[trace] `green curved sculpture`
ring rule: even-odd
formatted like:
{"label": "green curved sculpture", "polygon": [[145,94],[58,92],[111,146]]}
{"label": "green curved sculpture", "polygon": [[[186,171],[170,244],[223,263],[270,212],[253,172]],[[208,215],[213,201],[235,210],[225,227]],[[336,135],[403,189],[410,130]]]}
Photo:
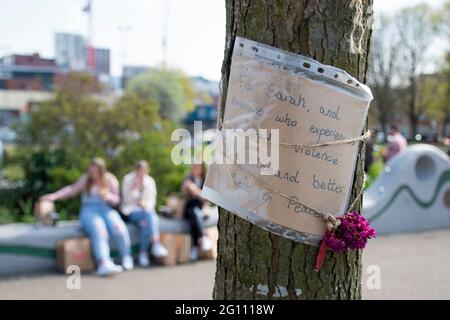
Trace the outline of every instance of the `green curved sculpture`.
{"label": "green curved sculpture", "polygon": [[427,208],[433,205],[436,200],[439,193],[444,185],[448,182],[450,182],[450,170],[448,170],[443,172],[439,179],[437,185],[436,183],[435,189],[433,195],[429,201],[422,201],[414,192],[408,185],[402,185],[396,189],[396,190],[392,195],[388,202],[376,213],[371,217],[369,219],[370,222],[372,222],[379,218],[392,204],[400,194],[404,191],[408,193],[417,204],[419,206],[422,208]]}

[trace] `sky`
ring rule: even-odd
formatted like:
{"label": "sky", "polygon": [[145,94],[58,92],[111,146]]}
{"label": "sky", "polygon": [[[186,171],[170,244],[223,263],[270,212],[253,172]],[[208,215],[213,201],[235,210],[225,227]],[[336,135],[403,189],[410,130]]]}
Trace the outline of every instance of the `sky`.
{"label": "sky", "polygon": [[[165,59],[168,66],[183,70],[187,74],[193,76],[200,75],[213,80],[219,80],[225,40],[225,0],[92,0],[93,24],[92,41],[94,46],[111,48],[112,75],[119,76],[123,64],[153,66],[160,65]],[[69,32],[87,35],[88,28],[87,18],[82,9],[88,0],[0,0],[0,56],[15,53],[39,53],[45,57],[54,57],[53,33],[58,32]],[[419,3],[423,0],[374,0],[374,9],[376,13],[392,13],[404,7]],[[163,34],[167,34],[167,50],[166,59],[162,44]],[[433,6],[439,6],[445,0],[432,0],[426,2]]]}

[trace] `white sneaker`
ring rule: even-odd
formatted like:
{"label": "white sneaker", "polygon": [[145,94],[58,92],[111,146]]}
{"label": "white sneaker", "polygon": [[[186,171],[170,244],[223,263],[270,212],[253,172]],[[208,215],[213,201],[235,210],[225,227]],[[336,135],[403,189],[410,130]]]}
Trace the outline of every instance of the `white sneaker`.
{"label": "white sneaker", "polygon": [[159,242],[156,242],[152,244],[151,251],[152,256],[159,258],[166,257],[168,254],[168,252],[166,248]]}
{"label": "white sneaker", "polygon": [[143,253],[140,253],[138,258],[138,262],[141,267],[148,267],[150,265],[150,261],[147,253],[145,252],[141,252]]}
{"label": "white sneaker", "polygon": [[99,265],[97,270],[97,274],[100,276],[110,276],[119,273],[123,271],[123,268],[120,266],[115,264],[111,261],[109,261]]}
{"label": "white sneaker", "polygon": [[210,238],[206,236],[203,236],[199,241],[200,246],[200,250],[203,251],[208,251],[212,249],[212,242]]}
{"label": "white sneaker", "polygon": [[198,250],[196,246],[193,246],[191,249],[191,260],[194,261],[198,260],[199,256]]}
{"label": "white sneaker", "polygon": [[129,271],[133,270],[134,266],[134,264],[132,256],[129,255],[122,258],[122,264],[123,268],[127,271]]}

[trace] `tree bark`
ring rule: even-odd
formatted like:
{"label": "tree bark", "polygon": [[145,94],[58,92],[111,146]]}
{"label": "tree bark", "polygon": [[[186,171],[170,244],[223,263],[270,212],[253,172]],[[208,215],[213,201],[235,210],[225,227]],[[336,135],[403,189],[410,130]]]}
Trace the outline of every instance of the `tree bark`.
{"label": "tree bark", "polygon": [[418,124],[418,115],[416,109],[417,86],[416,78],[414,74],[415,74],[415,71],[412,71],[412,75],[410,78],[410,85],[409,89],[410,93],[409,108],[410,130],[410,138],[413,140],[417,132]]}
{"label": "tree bark", "polygon": [[[450,106],[448,103],[450,100],[450,67],[447,71],[446,69],[447,78],[446,76],[447,82],[447,104],[445,107],[444,113],[445,115],[442,126],[442,137],[444,137],[444,138],[448,136],[448,132],[447,129],[450,122]],[[447,53],[448,57],[447,58],[449,61],[448,63],[450,64],[450,53]]]}
{"label": "tree bark", "polygon": [[448,137],[447,136],[447,128],[450,122],[450,115],[447,115],[443,121],[441,131],[441,136],[444,138]]}
{"label": "tree bark", "polygon": [[[324,266],[320,272],[314,271],[317,247],[297,243],[269,233],[229,213],[221,208],[219,222],[219,237],[217,266],[213,298],[219,299],[361,299],[361,281],[362,267],[360,250],[343,254],[328,252]],[[366,84],[369,67],[368,62],[371,32],[372,0],[233,0],[226,0],[227,20],[226,48],[222,70],[222,96],[221,105],[225,107],[225,103],[231,59],[235,37],[241,36],[270,45],[312,57],[318,61],[344,69]],[[351,198],[356,196],[363,185],[364,144],[361,142],[357,163]],[[361,203],[356,208],[360,209]]]}

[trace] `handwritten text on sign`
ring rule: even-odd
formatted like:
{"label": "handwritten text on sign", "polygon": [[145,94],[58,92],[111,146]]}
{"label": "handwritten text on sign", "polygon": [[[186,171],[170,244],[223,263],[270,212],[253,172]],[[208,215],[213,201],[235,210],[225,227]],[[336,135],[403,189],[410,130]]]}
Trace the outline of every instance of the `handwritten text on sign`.
{"label": "handwritten text on sign", "polygon": [[[323,221],[317,216],[316,211],[343,214],[346,208],[351,187],[359,143],[320,146],[324,143],[342,141],[360,136],[362,132],[371,98],[370,90],[355,80],[356,86],[351,87],[312,70],[305,70],[303,61],[304,57],[290,54],[280,50],[238,38],[233,55],[226,102],[224,121],[226,128],[239,128],[278,129],[280,142],[279,169],[272,175],[259,175],[259,165],[229,165],[215,164],[211,165],[203,193],[205,197],[234,213],[255,223],[260,220],[270,224],[276,224],[293,230],[315,235],[323,235],[325,228]],[[322,70],[337,72],[335,78],[341,76],[350,77],[342,71],[321,65]],[[284,197],[272,190],[277,190],[291,199]],[[248,48],[254,49],[258,45],[257,55]],[[315,147],[305,147],[305,145],[320,145]],[[275,54],[279,61],[272,59]]]}

